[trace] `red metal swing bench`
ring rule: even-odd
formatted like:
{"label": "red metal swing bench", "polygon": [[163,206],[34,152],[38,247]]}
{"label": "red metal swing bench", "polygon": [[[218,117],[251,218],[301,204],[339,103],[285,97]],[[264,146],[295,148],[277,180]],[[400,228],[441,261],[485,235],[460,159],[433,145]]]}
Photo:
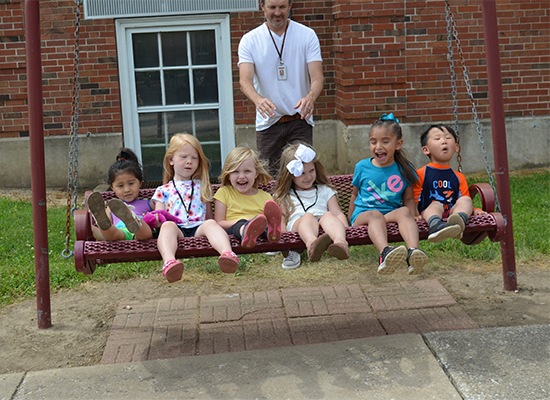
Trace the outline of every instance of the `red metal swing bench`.
{"label": "red metal swing bench", "polygon": [[[141,241],[137,240],[123,241],[96,241],[93,237],[91,228],[93,219],[87,207],[87,200],[91,192],[86,192],[85,199],[86,208],[81,210],[75,210],[74,219],[76,234],[76,240],[74,248],[75,266],[77,271],[88,275],[93,273],[97,264],[105,264],[141,261],[162,260],[155,239]],[[478,193],[481,198],[482,208],[487,214],[470,217],[466,226],[462,240],[465,244],[472,245],[478,244],[486,237],[495,242],[502,240],[505,232],[505,222],[501,214],[495,211],[495,197],[491,185],[484,183],[479,183],[470,186],[470,194],[473,199]],[[306,248],[304,243],[296,232],[283,232],[281,239],[278,243],[271,243],[264,239],[259,238],[255,247],[251,249],[243,249],[235,238],[231,235],[231,243],[234,252],[238,254],[259,253],[271,251],[290,250],[302,251]],[[189,258],[219,256],[205,237],[179,239],[176,257],[180,259]],[[338,192],[340,205],[343,211],[347,214],[352,188],[351,182],[353,175],[340,175],[329,177]],[[347,239],[350,246],[372,244],[366,226],[346,228]],[[403,241],[396,224],[388,223],[388,242],[399,242]],[[418,221],[420,240],[428,239],[428,224],[424,221]],[[156,189],[141,189],[139,198],[151,198]],[[275,185],[275,180],[261,188],[272,193]],[[106,201],[115,197],[114,191],[101,193]],[[217,191],[218,185],[214,185],[213,189]]]}

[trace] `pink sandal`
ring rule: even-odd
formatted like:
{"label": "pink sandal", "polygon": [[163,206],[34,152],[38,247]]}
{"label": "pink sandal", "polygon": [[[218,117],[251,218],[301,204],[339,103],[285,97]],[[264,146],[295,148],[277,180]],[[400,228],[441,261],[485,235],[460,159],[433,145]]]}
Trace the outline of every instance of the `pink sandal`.
{"label": "pink sandal", "polygon": [[235,253],[230,251],[222,253],[218,259],[218,263],[222,272],[227,273],[235,273],[238,268],[239,259]]}
{"label": "pink sandal", "polygon": [[257,237],[262,234],[265,230],[267,225],[267,221],[265,215],[259,214],[248,222],[245,226],[243,233],[243,237],[241,243],[242,247],[249,249],[255,247]]}
{"label": "pink sandal", "polygon": [[268,230],[267,235],[268,241],[276,243],[280,241],[281,235],[281,220],[282,216],[281,209],[275,201],[271,200],[267,200],[264,205],[264,214],[267,220],[267,224]]}
{"label": "pink sandal", "polygon": [[171,283],[181,280],[184,270],[184,266],[182,262],[174,259],[175,260],[170,260],[165,263],[163,267],[163,276],[165,276],[168,282]]}

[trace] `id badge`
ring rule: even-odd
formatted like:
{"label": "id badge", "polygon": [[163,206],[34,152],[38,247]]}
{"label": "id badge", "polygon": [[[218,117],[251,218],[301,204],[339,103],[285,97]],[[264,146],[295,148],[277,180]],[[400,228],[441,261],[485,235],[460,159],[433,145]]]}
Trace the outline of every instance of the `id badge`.
{"label": "id badge", "polygon": [[287,78],[286,70],[286,66],[284,65],[279,65],[277,68],[277,76],[278,80],[286,80]]}

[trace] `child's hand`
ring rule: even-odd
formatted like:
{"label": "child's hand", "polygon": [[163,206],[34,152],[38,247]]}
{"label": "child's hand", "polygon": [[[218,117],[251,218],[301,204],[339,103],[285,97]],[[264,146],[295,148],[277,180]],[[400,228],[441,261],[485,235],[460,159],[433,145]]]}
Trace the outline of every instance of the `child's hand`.
{"label": "child's hand", "polygon": [[481,209],[475,208],[473,210],[473,215],[482,215],[487,214],[487,212]]}
{"label": "child's hand", "polygon": [[416,215],[415,217],[414,215],[414,220],[418,222],[418,221],[422,221],[423,219],[422,215]]}

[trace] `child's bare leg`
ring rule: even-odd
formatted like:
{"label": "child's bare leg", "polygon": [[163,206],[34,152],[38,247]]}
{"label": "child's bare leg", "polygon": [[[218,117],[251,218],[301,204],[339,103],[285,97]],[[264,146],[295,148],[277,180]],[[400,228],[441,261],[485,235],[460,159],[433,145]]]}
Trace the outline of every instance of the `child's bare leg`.
{"label": "child's bare leg", "polygon": [[124,233],[113,225],[106,230],[102,230],[97,227],[93,226],[92,229],[95,238],[98,240],[111,241],[122,240],[126,239]]}
{"label": "child's bare leg", "polygon": [[436,216],[440,218],[442,218],[444,211],[444,209],[443,204],[437,201],[433,201],[423,212],[422,210],[422,216],[425,221],[429,221],[432,216]]}
{"label": "child's bare leg", "polygon": [[218,263],[223,273],[235,273],[238,268],[239,260],[237,256],[232,250],[227,232],[213,220],[207,220],[195,231],[195,236],[199,237],[203,236],[207,237],[211,245],[221,255],[218,259]]}
{"label": "child's bare leg", "polygon": [[407,207],[401,207],[401,208],[394,210],[384,216],[387,222],[393,222],[398,223],[399,231],[408,248],[419,248],[419,235],[418,226],[412,215],[410,211]]}
{"label": "child's bare leg", "polygon": [[153,235],[151,228],[145,223],[143,223],[140,227],[139,231],[135,234],[135,239],[140,240],[145,240],[150,239],[154,236]]}
{"label": "child's bare leg", "polygon": [[466,196],[461,196],[457,201],[454,207],[451,209],[450,214],[460,213],[461,212],[465,213],[468,217],[472,215],[473,211],[473,205],[472,200],[471,198]]}
{"label": "child's bare leg", "polygon": [[323,215],[319,221],[319,224],[323,229],[331,238],[334,243],[347,243],[346,238],[345,226],[343,225],[342,221],[337,218],[332,212],[328,211]]}
{"label": "child's bare leg", "polygon": [[161,227],[159,235],[157,242],[158,249],[164,262],[175,259],[175,255],[177,250],[177,239],[183,237],[183,234],[176,224],[173,222],[169,221],[164,223]]}
{"label": "child's bare leg", "polygon": [[324,231],[329,235],[333,242],[327,249],[330,256],[342,260],[348,259],[350,257],[346,235],[345,227],[341,220],[335,216],[332,212],[328,211],[321,218],[319,222]]}
{"label": "child's bare leg", "polygon": [[383,214],[378,211],[367,211],[360,214],[354,221],[353,226],[368,225],[369,237],[379,252],[381,253],[384,248],[388,246],[386,221]]}
{"label": "child's bare leg", "polygon": [[210,219],[205,221],[202,225],[200,225],[195,234],[196,237],[201,237],[205,236],[209,241],[212,247],[221,254],[232,251],[228,234],[224,229],[213,220]]}
{"label": "child's bare leg", "polygon": [[305,244],[307,248],[316,240],[319,235],[319,223],[316,218],[310,213],[306,213],[295,222],[292,228],[293,231],[298,231],[300,237]]}

